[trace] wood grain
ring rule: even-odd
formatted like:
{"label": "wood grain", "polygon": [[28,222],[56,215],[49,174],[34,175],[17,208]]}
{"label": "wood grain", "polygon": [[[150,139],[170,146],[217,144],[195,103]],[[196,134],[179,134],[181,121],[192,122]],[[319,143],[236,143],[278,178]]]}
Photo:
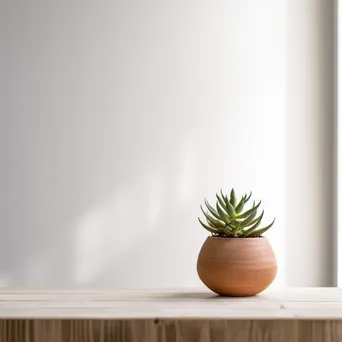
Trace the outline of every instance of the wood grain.
{"label": "wood grain", "polygon": [[223,319],[227,320],[236,319],[247,319],[251,320],[262,319],[274,320],[279,319],[295,319],[342,320],[342,289],[336,288],[300,288],[298,289],[286,289],[274,291],[267,291],[254,297],[237,298],[221,297],[205,289],[199,291],[186,289],[181,291],[177,289],[169,292],[132,292],[64,291],[26,291],[4,290],[0,291],[0,319],[106,319],[110,320],[133,319],[172,319],[176,320],[187,319]]}
{"label": "wood grain", "polygon": [[137,342],[141,341],[158,342],[239,342],[342,342],[342,321],[306,321],[278,320],[274,321],[266,320],[251,321],[201,320],[186,320],[182,321],[176,320],[92,320],[0,320],[0,342]]}

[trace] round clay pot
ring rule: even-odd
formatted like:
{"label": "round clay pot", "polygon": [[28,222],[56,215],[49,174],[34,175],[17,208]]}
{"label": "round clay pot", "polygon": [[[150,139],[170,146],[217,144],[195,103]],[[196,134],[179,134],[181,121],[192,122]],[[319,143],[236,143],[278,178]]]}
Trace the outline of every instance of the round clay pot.
{"label": "round clay pot", "polygon": [[197,267],[198,274],[203,283],[210,289],[220,295],[229,296],[252,296],[257,294],[266,289],[273,281],[277,273],[277,264],[274,252],[269,242],[266,237],[246,238],[234,238],[208,237],[201,248],[198,258]]}

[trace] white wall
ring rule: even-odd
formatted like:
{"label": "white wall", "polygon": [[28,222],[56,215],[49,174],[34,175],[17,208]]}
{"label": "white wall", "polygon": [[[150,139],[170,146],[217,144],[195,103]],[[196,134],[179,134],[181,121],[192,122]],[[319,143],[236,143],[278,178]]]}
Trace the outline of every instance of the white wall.
{"label": "white wall", "polygon": [[211,198],[221,186],[227,191],[233,186],[240,191],[254,190],[255,197],[263,199],[267,221],[276,216],[277,224],[268,235],[276,251],[280,268],[276,284],[292,283],[285,273],[285,224],[294,224],[285,220],[288,202],[286,161],[289,154],[286,143],[286,41],[285,28],[287,17],[285,1],[262,0],[230,1],[223,0],[141,1],[133,0],[84,2],[66,1],[2,1],[0,7],[2,31],[1,76],[1,209],[0,270],[3,284],[8,286],[95,287],[121,288],[191,286],[200,284],[196,274],[197,253],[207,234],[198,224],[199,207],[205,196]]}
{"label": "white wall", "polygon": [[286,279],[289,284],[295,286],[336,286],[336,185],[336,144],[335,81],[336,66],[335,53],[335,15],[336,5],[334,0],[292,0],[287,3],[287,127],[286,142],[287,152],[286,173],[287,177],[286,202]]}

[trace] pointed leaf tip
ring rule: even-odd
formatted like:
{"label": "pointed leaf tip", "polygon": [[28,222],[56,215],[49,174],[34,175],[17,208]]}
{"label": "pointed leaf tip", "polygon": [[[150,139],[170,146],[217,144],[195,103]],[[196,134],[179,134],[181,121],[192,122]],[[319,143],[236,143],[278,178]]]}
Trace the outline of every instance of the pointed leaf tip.
{"label": "pointed leaf tip", "polygon": [[272,227],[275,221],[275,217],[272,222],[267,226],[254,231],[250,236],[253,237],[260,236],[267,231]]}
{"label": "pointed leaf tip", "polygon": [[226,204],[224,200],[224,196],[223,199],[217,194],[216,193],[216,197],[221,206],[225,211],[226,209]]}
{"label": "pointed leaf tip", "polygon": [[250,191],[250,193],[248,197],[246,198],[245,202],[247,203],[251,197],[252,195],[252,191]]}
{"label": "pointed leaf tip", "polygon": [[237,218],[246,218],[259,208],[259,207],[261,203],[261,201],[255,206],[253,203],[253,207],[250,209],[241,214],[237,215]]}
{"label": "pointed leaf tip", "polygon": [[218,229],[218,227],[224,227],[225,225],[224,223],[216,219],[215,219],[208,214],[210,213],[206,213],[202,207],[201,205],[201,209],[208,222],[209,222],[214,225],[214,227]]}
{"label": "pointed leaf tip", "polygon": [[209,203],[206,199],[205,201],[205,204],[209,211],[215,218],[220,220],[221,219],[220,216],[215,210]]}
{"label": "pointed leaf tip", "polygon": [[243,196],[238,204],[235,209],[235,213],[237,214],[241,213],[242,209],[243,210],[245,203],[244,196]]}
{"label": "pointed leaf tip", "polygon": [[232,188],[230,195],[230,203],[235,209],[236,203],[236,197],[234,188]]}
{"label": "pointed leaf tip", "polygon": [[214,234],[218,234],[219,232],[218,230],[207,225],[203,223],[199,217],[198,216],[198,220],[203,227],[210,232]]}
{"label": "pointed leaf tip", "polygon": [[219,202],[217,202],[216,206],[217,212],[218,212],[220,216],[222,221],[223,221],[227,224],[231,223],[230,222],[230,221],[226,212],[220,207]]}
{"label": "pointed leaf tip", "polygon": [[244,232],[244,236],[247,237],[252,235],[256,229],[260,224],[264,214],[264,211],[262,211],[261,215],[254,221],[256,221],[254,225],[250,228]]}

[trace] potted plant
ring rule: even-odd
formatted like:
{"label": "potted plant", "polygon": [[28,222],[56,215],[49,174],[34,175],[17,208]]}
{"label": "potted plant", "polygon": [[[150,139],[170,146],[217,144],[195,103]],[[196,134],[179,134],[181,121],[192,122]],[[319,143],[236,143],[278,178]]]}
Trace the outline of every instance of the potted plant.
{"label": "potted plant", "polygon": [[268,226],[261,228],[259,227],[264,215],[264,210],[258,217],[257,213],[261,203],[254,204],[245,211],[245,207],[251,198],[252,191],[248,197],[246,193],[238,202],[234,189],[232,189],[229,197],[221,192],[216,195],[217,201],[214,209],[205,198],[206,211],[200,206],[205,218],[206,224],[198,218],[202,226],[211,233],[204,243],[198,256],[197,269],[199,277],[208,288],[220,295],[231,296],[253,296],[266,289],[273,281],[277,272],[277,264],[274,252],[267,238],[261,235],[274,225],[275,219]]}

